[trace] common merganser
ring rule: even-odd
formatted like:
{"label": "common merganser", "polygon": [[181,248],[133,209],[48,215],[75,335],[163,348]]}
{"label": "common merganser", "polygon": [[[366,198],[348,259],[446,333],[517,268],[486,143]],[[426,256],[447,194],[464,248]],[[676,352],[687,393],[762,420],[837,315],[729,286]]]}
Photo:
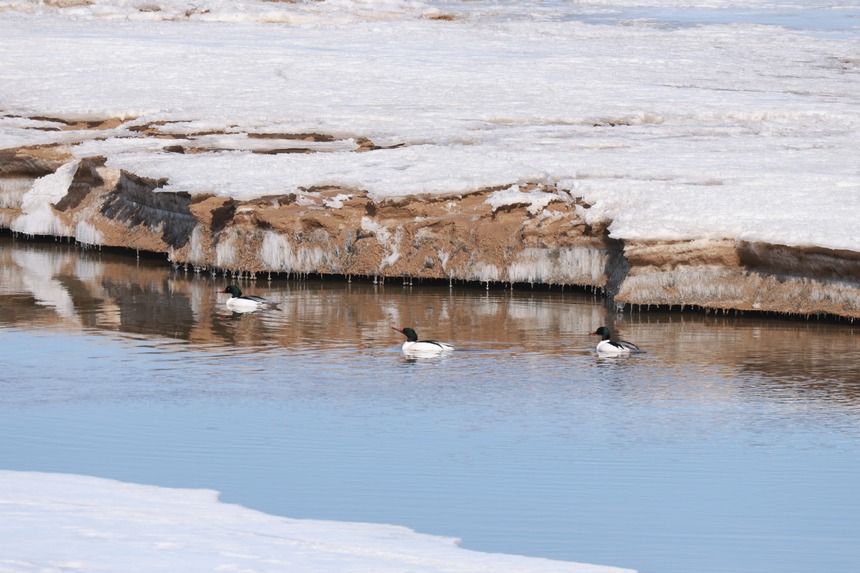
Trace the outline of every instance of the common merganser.
{"label": "common merganser", "polygon": [[230,294],[232,297],[227,300],[226,305],[229,309],[235,312],[249,312],[262,309],[275,307],[275,304],[262,297],[254,296],[243,296],[241,291],[237,285],[230,285],[223,290],[217,292]]}
{"label": "common merganser", "polygon": [[602,336],[602,340],[598,343],[596,348],[597,352],[605,354],[628,354],[632,352],[642,352],[640,348],[634,344],[629,342],[620,340],[614,341],[610,340],[612,334],[607,326],[602,326],[590,334]]}
{"label": "common merganser", "polygon": [[391,327],[395,330],[401,333],[407,337],[407,341],[403,343],[401,348],[404,353],[413,354],[437,354],[453,350],[455,349],[451,344],[431,340],[425,341],[419,341],[418,336],[415,330],[409,327],[399,328]]}

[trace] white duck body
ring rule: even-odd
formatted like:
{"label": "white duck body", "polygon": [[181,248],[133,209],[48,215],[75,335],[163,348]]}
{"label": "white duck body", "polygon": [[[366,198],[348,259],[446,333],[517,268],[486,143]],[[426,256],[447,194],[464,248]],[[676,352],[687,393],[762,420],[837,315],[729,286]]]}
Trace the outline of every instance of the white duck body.
{"label": "white duck body", "polygon": [[407,341],[402,344],[401,348],[403,353],[415,355],[419,354],[424,355],[435,355],[454,350],[454,346],[450,344],[431,340],[423,341],[418,340],[417,333],[411,328],[406,327],[401,329],[393,328],[407,337]]}
{"label": "white duck body", "polygon": [[640,348],[634,344],[629,342],[620,340],[614,341],[610,340],[611,334],[608,328],[604,326],[597,329],[593,334],[602,336],[602,340],[597,344],[596,349],[598,353],[608,355],[618,355],[642,352]]}
{"label": "white duck body", "polygon": [[403,343],[402,348],[403,353],[420,353],[424,354],[433,353],[440,353],[453,350],[454,348],[452,345],[445,343],[433,341],[420,341],[412,342],[408,341]]}
{"label": "white duck body", "polygon": [[631,343],[623,341],[617,341],[603,340],[598,343],[596,348],[597,352],[604,354],[628,354],[632,352],[641,352],[641,350],[635,345]]}

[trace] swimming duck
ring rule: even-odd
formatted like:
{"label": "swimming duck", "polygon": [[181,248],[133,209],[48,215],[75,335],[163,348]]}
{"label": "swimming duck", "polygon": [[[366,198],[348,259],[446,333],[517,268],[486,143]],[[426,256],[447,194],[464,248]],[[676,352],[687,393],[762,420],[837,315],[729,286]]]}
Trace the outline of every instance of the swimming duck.
{"label": "swimming duck", "polygon": [[612,334],[607,326],[602,326],[590,334],[602,336],[602,340],[597,344],[596,349],[599,353],[608,354],[628,354],[632,352],[641,352],[640,348],[634,344],[626,341],[617,340],[615,341],[610,340]]}
{"label": "swimming duck", "polygon": [[409,327],[399,328],[391,327],[395,330],[401,333],[407,337],[407,341],[403,343],[402,348],[403,353],[414,354],[437,354],[453,350],[455,348],[451,345],[446,343],[431,340],[425,341],[419,341],[418,336],[415,330]]}
{"label": "swimming duck", "polygon": [[226,305],[229,309],[235,312],[248,312],[262,309],[275,307],[275,304],[262,297],[254,296],[243,296],[239,287],[235,285],[230,285],[223,290],[217,292],[230,294],[232,297],[227,300]]}

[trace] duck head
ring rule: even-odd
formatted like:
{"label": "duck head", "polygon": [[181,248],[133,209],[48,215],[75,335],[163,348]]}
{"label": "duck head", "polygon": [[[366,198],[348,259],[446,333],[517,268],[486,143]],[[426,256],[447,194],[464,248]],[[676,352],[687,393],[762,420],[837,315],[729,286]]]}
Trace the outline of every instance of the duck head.
{"label": "duck head", "polygon": [[611,335],[609,328],[605,326],[601,326],[591,333],[593,335],[597,335],[601,336],[603,340],[609,340]]}
{"label": "duck head", "polygon": [[221,293],[225,293],[230,294],[234,297],[241,297],[242,293],[238,286],[234,285],[229,285],[223,290],[217,292]]}
{"label": "duck head", "polygon": [[395,330],[399,332],[407,337],[407,341],[412,342],[418,342],[418,336],[416,332],[412,328],[408,327],[401,328],[397,328],[391,327]]}

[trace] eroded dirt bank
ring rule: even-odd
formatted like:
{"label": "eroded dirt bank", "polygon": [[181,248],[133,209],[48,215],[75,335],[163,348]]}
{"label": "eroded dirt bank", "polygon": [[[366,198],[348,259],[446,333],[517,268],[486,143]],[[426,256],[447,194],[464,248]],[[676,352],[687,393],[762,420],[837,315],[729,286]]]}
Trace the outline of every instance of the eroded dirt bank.
{"label": "eroded dirt bank", "polygon": [[[719,240],[671,242],[620,242],[610,238],[606,228],[586,225],[581,215],[590,207],[576,197],[550,187],[522,188],[522,202],[515,193],[503,202],[487,200],[499,189],[482,189],[455,197],[411,198],[395,201],[375,202],[359,189],[315,188],[304,194],[275,195],[247,201],[215,196],[159,191],[164,182],[105,167],[104,157],[75,161],[67,147],[53,146],[0,151],[0,227],[23,233],[71,237],[83,244],[129,248],[164,253],[175,263],[249,273],[276,272],[423,278],[495,282],[525,282],[600,287],[619,304],[689,306],[704,308],[767,311],[800,315],[826,314],[844,317],[860,317],[860,253]],[[68,184],[33,186],[51,174],[60,180],[67,169]],[[535,210],[528,193],[540,190],[546,206]]]}

